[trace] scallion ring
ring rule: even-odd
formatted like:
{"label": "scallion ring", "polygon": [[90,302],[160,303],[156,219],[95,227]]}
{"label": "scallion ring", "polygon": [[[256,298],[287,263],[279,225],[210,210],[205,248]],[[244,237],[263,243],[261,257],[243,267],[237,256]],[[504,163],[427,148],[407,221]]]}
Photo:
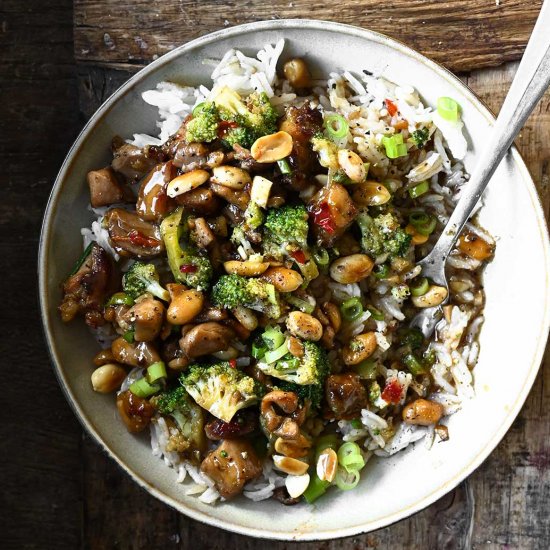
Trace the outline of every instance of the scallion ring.
{"label": "scallion ring", "polygon": [[370,313],[372,318],[377,321],[384,321],[384,315],[381,311],[377,309],[372,306],[368,306],[367,309]]}
{"label": "scallion ring", "polygon": [[150,384],[145,377],[135,381],[131,384],[129,388],[130,392],[138,397],[142,398],[146,398],[158,392],[162,388],[158,385],[154,384]]}
{"label": "scallion ring", "polygon": [[362,315],[363,311],[363,307],[359,298],[355,297],[347,300],[343,302],[340,306],[340,310],[343,317],[346,321],[353,321],[357,319]]}
{"label": "scallion ring", "polygon": [[336,471],[335,483],[339,489],[345,491],[354,489],[358,484],[360,479],[360,475],[359,471],[355,470],[348,472],[344,468],[340,467]]}
{"label": "scallion ring", "polygon": [[346,136],[349,130],[349,125],[346,119],[342,116],[337,114],[333,114],[326,117],[324,121],[324,126],[327,133],[330,138],[335,139],[340,139]]}
{"label": "scallion ring", "polygon": [[167,378],[167,373],[165,365],[163,361],[159,361],[151,364],[147,369],[147,379],[150,384],[152,384],[157,381],[163,379]]}
{"label": "scallion ring", "polygon": [[287,175],[292,173],[292,169],[289,162],[287,158],[283,158],[283,159],[277,161],[277,164],[282,175]]}
{"label": "scallion ring", "polygon": [[123,336],[122,336],[124,340],[130,344],[134,343],[134,332],[133,330],[129,330],[124,333]]}
{"label": "scallion ring", "polygon": [[376,379],[377,373],[377,364],[375,360],[371,359],[367,359],[354,366],[353,369],[362,379],[372,380]]}
{"label": "scallion ring", "polygon": [[359,471],[366,465],[359,446],[354,442],[347,442],[340,446],[337,453],[339,466],[341,466],[349,473],[353,471]]}
{"label": "scallion ring", "polygon": [[325,248],[317,247],[313,249],[313,257],[317,265],[321,267],[326,267],[329,263],[330,259],[328,251]]}
{"label": "scallion ring", "polygon": [[286,339],[283,344],[277,348],[273,350],[266,352],[264,357],[264,361],[269,364],[273,363],[277,361],[286,355],[289,351]]}
{"label": "scallion ring", "polygon": [[384,279],[388,277],[390,270],[389,266],[386,264],[376,265],[373,271],[373,275],[378,279]]}
{"label": "scallion ring", "polygon": [[192,115],[195,117],[199,115],[204,109],[206,106],[206,102],[201,102],[195,106],[192,112]]}
{"label": "scallion ring", "polygon": [[437,220],[435,217],[424,212],[414,212],[409,215],[409,220],[410,224],[414,227],[416,231],[422,235],[429,236],[435,229],[437,224]]}
{"label": "scallion ring", "polygon": [[413,199],[417,198],[429,191],[429,181],[425,180],[408,189],[409,196]]}
{"label": "scallion ring", "polygon": [[402,361],[414,377],[427,371],[426,370],[419,360],[412,354],[406,354],[402,359]]}
{"label": "scallion ring", "polygon": [[452,122],[457,122],[459,115],[459,106],[457,102],[451,98],[447,97],[440,97],[437,101],[437,113],[445,120]]}
{"label": "scallion ring", "polygon": [[427,278],[423,277],[417,279],[409,286],[410,292],[412,296],[423,296],[429,289],[429,282]]}

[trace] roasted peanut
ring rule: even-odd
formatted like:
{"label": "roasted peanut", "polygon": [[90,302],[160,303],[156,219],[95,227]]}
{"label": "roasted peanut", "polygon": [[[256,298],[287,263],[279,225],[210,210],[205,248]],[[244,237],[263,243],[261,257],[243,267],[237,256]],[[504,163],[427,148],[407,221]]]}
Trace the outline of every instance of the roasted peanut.
{"label": "roasted peanut", "polygon": [[258,163],[273,163],[286,157],[292,152],[293,146],[293,141],[291,135],[284,131],[279,131],[277,133],[261,137],[255,141],[251,148],[251,155]]}
{"label": "roasted peanut", "polygon": [[423,308],[434,307],[439,305],[445,301],[448,295],[448,290],[444,287],[435,285],[431,285],[428,291],[424,295],[418,296],[413,296],[411,299],[413,305],[419,308]]}
{"label": "roasted peanut", "polygon": [[298,460],[294,458],[278,455],[274,455],[273,460],[275,468],[288,474],[297,476],[302,475],[306,473],[308,469],[308,464],[302,461]]}
{"label": "roasted peanut", "polygon": [[320,453],[317,462],[316,469],[317,475],[319,479],[331,482],[334,480],[336,473],[338,465],[338,460],[336,452],[332,448],[327,448]]}
{"label": "roasted peanut", "polygon": [[494,250],[493,246],[492,246],[484,240],[473,233],[469,232],[460,237],[458,244],[459,250],[471,258],[480,261],[486,260],[488,258],[493,254]]}
{"label": "roasted peanut", "polygon": [[104,349],[97,353],[93,360],[94,365],[98,367],[114,361],[114,357],[110,349]]}
{"label": "roasted peanut", "polygon": [[242,190],[246,185],[251,183],[252,181],[250,174],[245,170],[238,167],[230,166],[219,166],[212,169],[213,174],[210,181],[235,190]]}
{"label": "roasted peanut", "polygon": [[381,183],[373,181],[367,181],[359,183],[353,187],[352,197],[356,204],[363,206],[378,206],[387,203],[391,198],[391,192]]}
{"label": "roasted peanut", "polygon": [[243,306],[238,306],[231,311],[235,317],[246,329],[251,331],[256,329],[258,325],[258,320],[254,312],[250,309]]}
{"label": "roasted peanut", "polygon": [[288,475],[285,480],[285,486],[289,495],[292,499],[296,499],[304,493],[309,485],[310,481],[310,477],[308,473],[304,473],[304,474],[296,476],[297,475]]}
{"label": "roasted peanut", "polygon": [[169,182],[166,192],[168,196],[173,198],[188,192],[204,184],[208,180],[210,176],[208,172],[201,169],[197,169],[178,176]]}
{"label": "roasted peanut", "polygon": [[283,70],[285,77],[293,87],[300,88],[309,87],[311,84],[311,76],[308,67],[302,58],[295,58],[286,62],[283,67]]}
{"label": "roasted peanut", "polygon": [[278,292],[292,292],[300,287],[303,282],[303,277],[295,270],[283,267],[271,267],[263,273],[262,278],[270,282]]}
{"label": "roasted peanut", "polygon": [[341,326],[341,316],[339,308],[334,303],[328,302],[323,303],[321,308],[323,312],[327,317],[329,321],[331,326],[335,332],[338,332]]}
{"label": "roasted peanut", "polygon": [[355,254],[343,257],[338,259],[331,264],[330,269],[330,275],[332,279],[341,284],[347,284],[356,283],[367,277],[371,272],[374,266],[374,263],[370,257],[365,254]]}
{"label": "roasted peanut", "polygon": [[245,277],[255,277],[264,273],[269,268],[269,263],[246,260],[248,261],[244,261],[231,260],[224,263],[224,269],[229,274],[236,274]]}
{"label": "roasted peanut", "polygon": [[126,370],[119,365],[113,363],[109,363],[101,366],[94,371],[91,376],[91,380],[94,391],[101,393],[109,393],[119,389],[127,375]]}
{"label": "roasted peanut", "polygon": [[418,399],[408,404],[403,408],[402,417],[405,423],[409,424],[426,426],[437,423],[443,415],[443,406],[439,403],[424,399]]}
{"label": "roasted peanut", "polygon": [[[261,415],[266,429],[275,435],[287,440],[298,438],[300,434],[299,427],[305,418],[305,408],[299,406],[298,398],[295,393],[278,390],[273,390],[263,397],[260,408]],[[282,416],[279,411],[280,411],[290,416]]]}
{"label": "roasted peanut", "polygon": [[356,365],[369,357],[376,350],[377,344],[376,336],[374,332],[367,332],[354,337],[343,350],[343,360],[346,365]]}
{"label": "roasted peanut", "polygon": [[323,331],[323,327],[319,321],[311,315],[298,311],[293,311],[288,316],[286,322],[287,328],[291,334],[304,340],[317,341],[321,339]]}
{"label": "roasted peanut", "polygon": [[276,452],[288,457],[297,458],[301,458],[307,456],[312,442],[301,433],[298,433],[297,436],[291,439],[285,439],[281,437],[277,438],[274,445]]}
{"label": "roasted peanut", "polygon": [[287,339],[287,346],[289,351],[293,356],[298,357],[302,357],[304,354],[304,347],[301,341],[292,336]]}
{"label": "roasted peanut", "polygon": [[170,324],[175,325],[183,325],[188,323],[196,317],[202,309],[204,302],[204,297],[201,291],[189,290],[184,286],[179,284],[168,284],[166,287],[170,294],[171,300],[167,312],[167,319]]}
{"label": "roasted peanut", "polygon": [[338,152],[338,163],[347,176],[355,183],[363,182],[365,179],[367,174],[364,162],[358,154],[348,149],[340,149]]}

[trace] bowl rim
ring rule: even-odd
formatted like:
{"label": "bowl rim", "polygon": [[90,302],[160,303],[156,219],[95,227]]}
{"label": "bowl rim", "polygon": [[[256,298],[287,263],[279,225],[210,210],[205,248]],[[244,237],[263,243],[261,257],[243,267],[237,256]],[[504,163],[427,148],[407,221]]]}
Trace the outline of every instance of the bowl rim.
{"label": "bowl rim", "polygon": [[[40,235],[38,259],[39,297],[44,334],[55,375],[70,406],[83,427],[101,448],[139,485],[159,500],[191,518],[207,524],[240,534],[265,539],[295,541],[316,541],[351,536],[369,532],[392,524],[422,510],[449,492],[479,467],[493,451],[506,434],[520,411],[533,385],[543,358],[550,327],[550,301],[548,291],[545,297],[545,315],[529,371],[514,403],[509,409],[506,419],[484,447],[470,463],[439,487],[413,504],[396,512],[369,522],[348,527],[318,532],[312,531],[283,533],[269,529],[244,527],[198,510],[172,498],[158,489],[125,464],[123,457],[118,456],[101,437],[91,420],[84,414],[64,376],[56,345],[52,337],[51,322],[48,306],[48,268],[47,261],[52,221],[57,208],[57,200],[75,158],[81,151],[96,124],[109,112],[118,99],[138,84],[144,77],[158,68],[171,62],[182,54],[218,40],[260,30],[281,31],[292,28],[334,32],[357,37],[389,46],[395,51],[419,61],[445,79],[453,86],[459,88],[491,126],[496,122],[494,115],[466,84],[444,67],[396,39],[371,30],[331,21],[303,19],[281,19],[277,20],[252,22],[213,32],[184,44],[165,54],[134,74],[103,103],[84,126],[66,156],[53,185],[45,211]],[[511,155],[525,182],[535,211],[545,254],[547,289],[550,272],[550,244],[547,225],[541,201],[532,178],[519,151],[512,145]]]}

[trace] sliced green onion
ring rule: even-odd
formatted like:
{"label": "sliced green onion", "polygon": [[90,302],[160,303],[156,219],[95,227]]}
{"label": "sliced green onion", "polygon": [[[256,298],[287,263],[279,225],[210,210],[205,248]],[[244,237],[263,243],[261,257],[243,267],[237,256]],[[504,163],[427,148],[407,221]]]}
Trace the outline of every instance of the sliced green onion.
{"label": "sliced green onion", "polygon": [[193,116],[195,117],[199,115],[204,109],[206,106],[206,102],[201,102],[195,106],[192,112]]}
{"label": "sliced green onion", "polygon": [[134,305],[134,301],[129,295],[124,292],[117,292],[110,297],[106,304],[106,307],[121,305],[131,306]]}
{"label": "sliced green onion", "polygon": [[276,368],[279,371],[283,371],[290,370],[294,371],[297,370],[300,364],[300,358],[293,356],[288,359],[284,359],[278,362]]}
{"label": "sliced green onion", "polygon": [[374,276],[378,279],[383,279],[387,278],[390,272],[390,267],[386,264],[376,265],[373,271]]}
{"label": "sliced green onion", "polygon": [[402,345],[408,345],[412,349],[416,349],[422,346],[423,341],[424,337],[422,333],[419,329],[413,328],[407,328],[401,336],[400,341]]}
{"label": "sliced green onion", "polygon": [[384,321],[384,315],[381,311],[377,309],[372,306],[368,306],[367,309],[370,313],[373,319],[377,321]]}
{"label": "sliced green onion", "polygon": [[365,164],[364,162],[365,173],[365,177],[367,176],[370,169],[371,164],[370,162],[366,162]]}
{"label": "sliced green onion", "polygon": [[340,306],[340,310],[342,315],[346,321],[353,321],[357,319],[362,315],[363,311],[363,307],[359,298],[355,297],[356,298],[351,298],[343,302]]}
{"label": "sliced green onion", "polygon": [[335,450],[338,446],[338,439],[336,434],[326,434],[316,439],[316,459],[325,449],[331,449]]}
{"label": "sliced green onion", "polygon": [[91,252],[94,242],[89,242],[91,243],[87,246],[82,254],[75,263],[73,267],[73,268],[69,274],[69,277],[75,274],[80,268],[86,260]]}
{"label": "sliced green onion", "polygon": [[350,423],[353,428],[356,429],[361,429],[363,428],[363,424],[360,418],[353,418]]}
{"label": "sliced green onion", "polygon": [[354,442],[345,442],[338,450],[337,454],[338,458],[338,462],[348,473],[361,470],[366,465],[359,446]]}
{"label": "sliced green onion", "polygon": [[285,356],[289,352],[288,347],[286,339],[283,344],[276,349],[266,352],[264,359],[266,363],[270,364],[275,362]]}
{"label": "sliced green onion", "polygon": [[405,156],[408,154],[406,144],[403,143],[403,138],[402,134],[396,134],[391,136],[384,136],[382,139],[382,144],[384,145],[386,152],[386,156],[391,159],[393,159]]}
{"label": "sliced green onion", "polygon": [[319,247],[315,247],[313,251],[313,258],[317,265],[321,267],[324,267],[328,265],[330,261],[330,257],[328,251],[324,248]]}
{"label": "sliced green onion", "polygon": [[274,350],[280,347],[284,342],[285,338],[280,329],[277,327],[268,326],[264,332],[261,336],[263,340],[266,344],[269,350]]}
{"label": "sliced green onion", "polygon": [[351,490],[355,488],[359,482],[360,478],[360,473],[356,470],[349,472],[340,466],[337,470],[335,478],[335,483],[338,487],[340,489],[344,491]]}
{"label": "sliced green onion", "polygon": [[412,354],[406,354],[402,360],[405,365],[414,377],[425,372],[426,370],[419,360]]}
{"label": "sliced green onion", "polygon": [[459,106],[457,102],[451,98],[447,97],[440,97],[437,101],[437,111],[440,116],[445,120],[452,122],[456,122],[458,120],[459,112]]}
{"label": "sliced green onion", "polygon": [[288,293],[284,298],[288,303],[297,308],[301,311],[310,314],[314,311],[315,307],[313,304],[308,301],[292,295]]}
{"label": "sliced green onion", "polygon": [[132,393],[138,397],[145,398],[150,396],[156,393],[161,389],[160,385],[150,384],[145,377],[135,381],[130,385],[129,389]]}
{"label": "sliced green onion", "polygon": [[310,482],[306,490],[303,494],[304,498],[308,504],[311,504],[325,493],[330,484],[329,481],[321,480],[314,471],[310,475]]}
{"label": "sliced green onion", "polygon": [[362,379],[372,380],[376,379],[377,374],[378,370],[376,361],[372,359],[367,359],[354,366],[353,369]]}
{"label": "sliced green onion", "polygon": [[287,158],[284,158],[277,161],[277,164],[281,173],[285,175],[290,174],[292,173],[292,169],[289,162]]}
{"label": "sliced green onion", "polygon": [[134,331],[132,330],[128,330],[130,331],[125,332],[122,337],[127,342],[131,344],[134,343]]}
{"label": "sliced green onion", "polygon": [[425,180],[408,189],[409,196],[413,199],[417,198],[422,195],[429,191],[429,181]]}
{"label": "sliced green onion", "polygon": [[419,233],[426,236],[430,235],[435,229],[437,224],[437,220],[435,217],[424,212],[414,212],[409,215],[409,222],[416,230]]}
{"label": "sliced green onion", "polygon": [[429,289],[429,282],[427,278],[421,277],[413,282],[409,287],[412,296],[423,296]]}
{"label": "sliced green onion", "polygon": [[148,382],[152,384],[158,380],[162,379],[167,377],[167,373],[165,365],[163,361],[159,361],[151,364],[147,369],[147,378]]}
{"label": "sliced green onion", "polygon": [[333,139],[339,139],[344,137],[348,134],[349,126],[347,120],[342,116],[337,114],[326,116],[324,122],[324,126],[329,137]]}
{"label": "sliced green onion", "polygon": [[268,350],[267,346],[263,345],[260,345],[255,342],[253,342],[251,350],[251,354],[253,358],[258,359],[262,358]]}

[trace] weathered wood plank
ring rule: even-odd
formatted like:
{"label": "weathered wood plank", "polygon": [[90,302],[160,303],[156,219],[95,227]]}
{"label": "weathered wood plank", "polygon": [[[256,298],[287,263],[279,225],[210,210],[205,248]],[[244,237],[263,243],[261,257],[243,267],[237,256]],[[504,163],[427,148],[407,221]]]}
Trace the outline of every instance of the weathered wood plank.
{"label": "weathered wood plank", "polygon": [[78,62],[132,64],[137,68],[181,44],[219,28],[260,20],[303,17],[336,21],[372,29],[396,38],[415,48],[455,71],[462,71],[496,65],[520,58],[541,5],[542,1],[507,0],[503,1],[453,0],[427,2],[423,0],[393,0],[385,3],[374,0],[348,0],[339,4],[316,2],[312,0],[273,0],[269,2],[254,0],[224,2],[217,0],[165,0],[159,3],[145,0],[75,0],[75,54]]}

